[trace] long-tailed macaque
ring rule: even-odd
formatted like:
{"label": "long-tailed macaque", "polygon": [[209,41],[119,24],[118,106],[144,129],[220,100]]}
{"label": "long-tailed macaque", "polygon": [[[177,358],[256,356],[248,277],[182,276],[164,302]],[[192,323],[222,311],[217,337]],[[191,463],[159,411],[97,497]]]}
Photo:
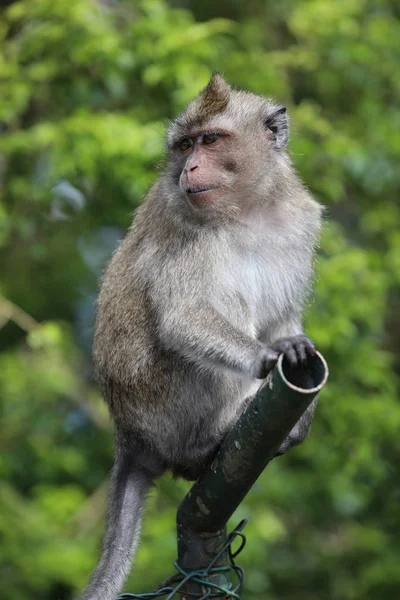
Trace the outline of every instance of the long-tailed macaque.
{"label": "long-tailed macaque", "polygon": [[[195,479],[216,452],[219,444],[283,352],[292,364],[316,353],[314,345],[302,332],[301,314],[312,280],[313,254],[320,225],[320,208],[297,177],[285,148],[288,136],[288,121],[285,107],[251,93],[233,90],[220,75],[214,75],[200,95],[171,123],[167,134],[167,165],[136,214],[131,228],[113,257],[104,276],[99,297],[94,348],[94,358],[100,384],[114,422],[116,454],[110,485],[105,536],[100,560],[81,599],[110,600],[121,590],[137,546],[144,500],[152,481],[166,470],[189,480]],[[285,441],[278,454],[303,440],[308,433],[316,403],[312,404]]]}

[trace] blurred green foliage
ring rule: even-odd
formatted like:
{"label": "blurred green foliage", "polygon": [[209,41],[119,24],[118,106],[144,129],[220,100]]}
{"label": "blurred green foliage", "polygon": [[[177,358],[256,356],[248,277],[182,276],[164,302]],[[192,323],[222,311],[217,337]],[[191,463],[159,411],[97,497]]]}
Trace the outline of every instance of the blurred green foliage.
{"label": "blurred green foliage", "polygon": [[[168,4],[160,0],[10,0],[2,3],[0,26],[0,417],[0,600],[67,600],[85,583],[96,558],[102,528],[107,476],[112,463],[112,428],[92,376],[90,353],[96,283],[104,265],[130,221],[130,215],[156,177],[162,160],[164,123],[204,86],[213,70],[222,71],[233,85],[271,96],[289,105],[292,127],[291,154],[305,182],[327,208],[327,219],[317,266],[316,292],[307,314],[307,330],[330,362],[331,378],[321,400],[311,436],[304,445],[271,464],[232,519],[249,518],[247,546],[239,561],[247,570],[246,600],[343,600],[396,598],[400,589],[400,479],[400,408],[398,399],[400,364],[400,109],[400,9],[397,0],[238,0],[187,0]],[[188,485],[163,478],[149,500],[141,547],[127,589],[149,591],[171,572],[175,551],[175,510]]]}

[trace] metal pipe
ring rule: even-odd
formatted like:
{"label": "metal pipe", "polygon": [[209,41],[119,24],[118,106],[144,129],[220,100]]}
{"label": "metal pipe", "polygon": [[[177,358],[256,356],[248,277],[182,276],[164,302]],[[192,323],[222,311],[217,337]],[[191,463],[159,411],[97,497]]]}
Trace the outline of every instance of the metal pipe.
{"label": "metal pipe", "polygon": [[[309,357],[306,363],[292,368],[281,354],[277,364],[244,412],[224,440],[213,462],[202,474],[182,502],[177,513],[178,545],[178,564],[186,570],[196,569],[207,566],[226,541],[225,527],[228,520],[268,464],[274,457],[278,449],[299,419],[325,384],[328,377],[328,366],[322,355],[318,353],[313,357]],[[202,589],[197,585],[193,585],[185,592],[201,593]],[[219,576],[219,583],[229,583],[228,579]],[[226,557],[220,562],[226,565]]]}

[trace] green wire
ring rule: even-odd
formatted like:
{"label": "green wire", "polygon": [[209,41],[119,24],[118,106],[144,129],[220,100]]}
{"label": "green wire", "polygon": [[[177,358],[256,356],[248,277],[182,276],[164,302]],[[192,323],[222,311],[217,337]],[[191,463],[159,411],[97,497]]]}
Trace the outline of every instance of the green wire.
{"label": "green wire", "polygon": [[[244,570],[234,563],[234,559],[243,549],[246,543],[246,536],[241,532],[247,523],[247,520],[242,520],[229,536],[226,543],[217,555],[213,558],[208,567],[187,572],[179,565],[175,561],[174,566],[179,573],[173,577],[179,581],[174,588],[168,585],[154,592],[138,594],[128,593],[124,593],[118,596],[115,600],[128,600],[132,599],[143,600],[153,600],[157,598],[165,597],[165,600],[172,600],[177,594],[181,594],[180,590],[190,581],[197,583],[203,586],[206,591],[205,595],[200,596],[196,594],[184,592],[187,599],[191,598],[199,600],[204,600],[223,597],[225,599],[240,600],[244,582]],[[230,584],[229,589],[209,581],[209,577],[212,575],[232,571],[236,574],[238,581],[237,585]],[[230,564],[223,566],[214,566],[224,554],[228,550]],[[234,540],[239,537],[241,540],[241,545],[235,553],[232,552],[231,546]]]}

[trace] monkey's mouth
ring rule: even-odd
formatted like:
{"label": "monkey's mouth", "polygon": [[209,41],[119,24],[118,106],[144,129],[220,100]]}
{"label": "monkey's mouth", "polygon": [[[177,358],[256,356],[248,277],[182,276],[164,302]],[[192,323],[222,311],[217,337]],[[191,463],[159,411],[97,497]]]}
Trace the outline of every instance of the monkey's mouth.
{"label": "monkey's mouth", "polygon": [[215,187],[192,187],[187,189],[185,193],[193,195],[197,194],[201,194],[217,189],[217,186],[213,186]]}

